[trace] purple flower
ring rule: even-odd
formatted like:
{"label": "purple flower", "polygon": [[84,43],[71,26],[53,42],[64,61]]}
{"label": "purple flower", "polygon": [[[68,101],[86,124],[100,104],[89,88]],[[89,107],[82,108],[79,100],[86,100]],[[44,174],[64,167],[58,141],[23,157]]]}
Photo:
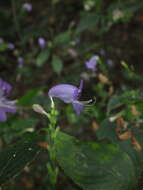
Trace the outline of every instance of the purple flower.
{"label": "purple flower", "polygon": [[46,44],[46,42],[44,38],[43,37],[39,37],[38,40],[38,44],[41,49],[45,48]]}
{"label": "purple flower", "polygon": [[13,50],[15,49],[15,45],[12,43],[8,43],[7,47],[8,45],[8,49]]}
{"label": "purple flower", "polygon": [[10,91],[11,91],[12,87],[9,83],[6,82],[1,79],[0,80],[0,96],[1,94],[5,96],[5,95],[9,95]]}
{"label": "purple flower", "polygon": [[73,85],[67,84],[63,84],[57,85],[53,87],[49,90],[48,95],[51,97],[55,97],[60,99],[66,103],[71,103],[73,105],[74,109],[75,110],[77,114],[81,114],[80,113],[83,109],[83,105],[85,105],[81,102],[77,100],[80,98],[83,86],[83,80],[81,80],[80,85],[81,86],[77,87]]}
{"label": "purple flower", "polygon": [[11,85],[1,79],[0,80],[0,122],[2,122],[6,121],[7,117],[6,114],[7,112],[14,113],[16,112],[16,107],[14,102],[12,101],[7,100],[6,96],[9,95],[10,92],[12,88]]}
{"label": "purple flower", "polygon": [[4,41],[1,37],[0,39],[0,44],[3,44],[4,42]]}
{"label": "purple flower", "polygon": [[24,63],[24,58],[21,56],[20,55],[17,59],[18,63],[18,67],[21,68],[23,67]]}
{"label": "purple flower", "polygon": [[30,3],[24,3],[22,7],[24,9],[29,12],[33,11],[32,10],[32,4]]}
{"label": "purple flower", "polygon": [[89,61],[86,61],[85,66],[86,64],[86,68],[95,72],[97,70],[96,65],[97,65],[97,61],[99,58],[99,56],[95,56],[91,57]]}
{"label": "purple flower", "polygon": [[110,59],[107,60],[107,64],[109,67],[113,67],[114,65],[113,61]]}

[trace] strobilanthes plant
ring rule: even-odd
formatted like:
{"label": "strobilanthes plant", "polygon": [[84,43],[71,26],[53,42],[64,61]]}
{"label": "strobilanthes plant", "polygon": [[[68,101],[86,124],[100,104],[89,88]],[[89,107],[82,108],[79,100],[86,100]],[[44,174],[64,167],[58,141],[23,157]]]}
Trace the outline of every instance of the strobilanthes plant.
{"label": "strobilanthes plant", "polygon": [[67,84],[60,84],[55,86],[50,89],[48,93],[49,97],[53,98],[54,97],[61,99],[62,101],[66,103],[70,103],[72,104],[74,109],[76,113],[77,114],[79,115],[84,108],[84,106],[85,106],[92,102],[92,100],[84,101],[79,101],[79,99],[81,95],[83,87],[83,80],[81,80],[80,85],[79,87],[73,86],[75,85]]}

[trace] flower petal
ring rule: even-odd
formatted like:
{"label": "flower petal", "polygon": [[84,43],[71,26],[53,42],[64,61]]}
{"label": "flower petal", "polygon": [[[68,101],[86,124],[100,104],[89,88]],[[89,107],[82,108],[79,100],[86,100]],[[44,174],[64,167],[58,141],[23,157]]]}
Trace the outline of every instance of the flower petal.
{"label": "flower petal", "polygon": [[0,88],[3,92],[4,95],[8,95],[10,92],[12,88],[12,86],[8,83],[6,82],[1,79],[0,80]]}
{"label": "flower petal", "polygon": [[78,89],[79,97],[81,95],[83,87],[83,80],[81,80],[80,83],[80,85]]}
{"label": "flower petal", "polygon": [[46,44],[46,40],[42,37],[39,37],[38,40],[38,44],[40,48],[45,48]]}
{"label": "flower petal", "polygon": [[95,56],[91,57],[92,58],[88,61],[86,61],[85,66],[86,64],[86,68],[91,70],[95,72],[97,68],[96,69],[97,61],[99,58],[99,56]]}
{"label": "flower petal", "polygon": [[60,99],[66,103],[72,103],[75,99],[77,95],[78,89],[78,88],[72,85],[64,84],[59,84],[61,85],[57,85],[53,87],[49,90],[48,95],[51,97],[56,97]]}
{"label": "flower petal", "polygon": [[2,122],[6,121],[6,118],[7,120],[6,113],[2,110],[4,109],[0,109],[0,122]]}
{"label": "flower petal", "polygon": [[81,114],[80,113],[84,108],[84,106],[82,104],[78,103],[72,103],[74,109],[77,115]]}

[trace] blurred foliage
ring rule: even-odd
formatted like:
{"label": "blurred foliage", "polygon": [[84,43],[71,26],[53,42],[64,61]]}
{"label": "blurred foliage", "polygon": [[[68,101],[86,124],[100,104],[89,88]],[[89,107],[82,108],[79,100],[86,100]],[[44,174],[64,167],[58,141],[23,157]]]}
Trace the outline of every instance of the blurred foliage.
{"label": "blurred foliage", "polygon": [[[17,107],[17,113],[9,115],[7,121],[0,124],[0,182],[4,190],[28,189],[69,190],[84,189],[91,190],[95,189],[124,190],[141,189],[142,184],[137,187],[137,183],[140,183],[143,169],[142,166],[142,151],[143,143],[142,138],[143,108],[142,91],[143,81],[142,52],[143,42],[142,38],[143,24],[143,0],[105,0],[50,0],[46,1],[22,0],[1,0],[0,5],[0,62],[1,78],[10,83],[13,87],[13,93],[10,99],[16,99]],[[83,101],[96,98],[95,105],[86,107],[79,116],[75,115],[72,105],[55,100],[55,104],[59,114],[56,112],[52,112],[48,95],[48,89],[54,85],[62,83],[71,84],[78,86],[81,78],[85,81],[82,95],[80,100]],[[86,69],[85,62],[95,55],[100,57],[96,66],[97,68],[96,73]],[[32,104],[40,104],[50,115],[48,123],[46,117],[39,115],[32,110]],[[30,11],[24,7],[24,3],[28,3],[33,7]],[[63,132],[59,132],[59,127],[55,128],[56,119],[58,119],[57,124]],[[44,41],[43,47],[38,40],[42,37]],[[36,160],[27,166],[37,155]],[[55,129],[49,129],[52,124]],[[18,177],[12,178],[22,172]],[[30,147],[34,151],[28,151]],[[112,158],[106,160],[106,156]]]}

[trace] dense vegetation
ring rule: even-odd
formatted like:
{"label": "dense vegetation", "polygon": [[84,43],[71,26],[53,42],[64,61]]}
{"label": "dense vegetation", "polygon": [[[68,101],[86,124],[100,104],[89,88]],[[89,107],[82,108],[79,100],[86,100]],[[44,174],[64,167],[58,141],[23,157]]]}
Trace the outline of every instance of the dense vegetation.
{"label": "dense vegetation", "polygon": [[0,189],[5,190],[35,190],[81,190],[143,190],[142,178],[143,166],[143,78],[142,55],[143,41],[142,37],[143,31],[143,0],[137,0],[57,0],[26,0],[1,0],[0,5],[0,127]]}

